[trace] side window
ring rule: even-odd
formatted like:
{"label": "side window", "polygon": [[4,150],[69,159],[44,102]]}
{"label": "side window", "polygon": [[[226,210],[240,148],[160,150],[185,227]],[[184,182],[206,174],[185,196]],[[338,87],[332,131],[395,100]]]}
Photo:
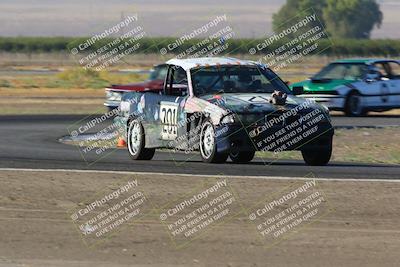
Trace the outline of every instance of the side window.
{"label": "side window", "polygon": [[400,64],[393,62],[389,62],[388,65],[390,69],[390,78],[393,79],[400,79]]}
{"label": "side window", "polygon": [[186,96],[188,92],[188,84],[186,72],[180,67],[178,67],[170,66],[169,69],[166,86],[165,94],[175,96]]}
{"label": "side window", "polygon": [[381,77],[388,78],[389,78],[390,75],[389,74],[387,71],[387,69],[386,69],[384,64],[382,63],[376,63],[375,65],[374,63],[374,68],[375,66],[380,73],[381,75]]}
{"label": "side window", "polygon": [[353,65],[349,64],[344,77],[345,80],[355,80],[363,78],[364,74],[365,72],[366,74],[366,66],[362,64],[357,64]]}

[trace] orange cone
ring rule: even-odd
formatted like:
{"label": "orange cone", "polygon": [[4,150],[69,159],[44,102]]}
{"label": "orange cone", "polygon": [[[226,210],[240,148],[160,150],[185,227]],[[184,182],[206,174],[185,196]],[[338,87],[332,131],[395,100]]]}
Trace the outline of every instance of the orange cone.
{"label": "orange cone", "polygon": [[126,147],[126,143],[124,139],[121,137],[118,138],[117,147]]}

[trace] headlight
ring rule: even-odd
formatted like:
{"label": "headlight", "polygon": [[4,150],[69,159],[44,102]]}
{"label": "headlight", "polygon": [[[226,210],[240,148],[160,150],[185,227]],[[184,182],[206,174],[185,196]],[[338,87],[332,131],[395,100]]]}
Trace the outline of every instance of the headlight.
{"label": "headlight", "polygon": [[121,94],[119,92],[107,91],[106,94],[106,98],[111,101],[120,101],[121,99]]}
{"label": "headlight", "polygon": [[320,104],[324,111],[329,114],[329,108],[326,106],[322,104]]}
{"label": "headlight", "polygon": [[130,102],[128,101],[122,101],[120,104],[120,108],[121,112],[129,112],[130,110]]}
{"label": "headlight", "polygon": [[235,121],[234,115],[232,114],[228,115],[227,115],[222,118],[221,123],[221,124],[225,124],[234,123]]}

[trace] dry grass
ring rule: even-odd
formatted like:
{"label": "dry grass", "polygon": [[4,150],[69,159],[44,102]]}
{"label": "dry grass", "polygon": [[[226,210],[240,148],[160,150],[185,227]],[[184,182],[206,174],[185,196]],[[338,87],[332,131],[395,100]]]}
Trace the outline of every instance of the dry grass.
{"label": "dry grass", "polygon": [[[335,130],[332,160],[336,161],[347,162],[382,163],[391,164],[400,164],[400,133],[399,128],[367,129],[360,128],[358,129],[341,129]],[[283,152],[276,155],[271,152],[257,152],[259,157],[278,160],[281,159],[295,159],[302,160],[301,153],[297,151],[291,151],[287,152]],[[355,142],[355,140],[362,140],[359,142]]]}
{"label": "dry grass", "polygon": [[106,110],[103,106],[104,98],[104,91],[97,89],[63,89],[57,88],[23,89],[19,88],[15,89],[6,89],[2,88],[0,91],[0,114],[5,115],[32,114],[88,114],[101,113]]}

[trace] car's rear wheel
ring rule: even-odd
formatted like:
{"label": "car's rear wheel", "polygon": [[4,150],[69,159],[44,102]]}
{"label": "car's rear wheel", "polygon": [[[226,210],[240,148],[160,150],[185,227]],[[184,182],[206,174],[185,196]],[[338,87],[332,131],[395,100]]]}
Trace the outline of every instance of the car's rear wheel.
{"label": "car's rear wheel", "polygon": [[307,165],[316,166],[324,166],[328,164],[331,158],[332,152],[332,140],[330,139],[331,140],[327,140],[325,145],[321,145],[321,147],[317,149],[305,149],[301,150],[302,155],[304,160]]}
{"label": "car's rear wheel", "polygon": [[362,116],[366,114],[365,110],[363,107],[362,103],[362,99],[361,95],[357,92],[353,92],[349,94],[346,100],[345,107],[345,114],[348,116],[356,117],[358,116]]}
{"label": "car's rear wheel", "polygon": [[145,136],[143,127],[139,120],[134,120],[130,121],[128,129],[127,141],[128,151],[132,159],[137,160],[151,160],[153,157],[155,153],[155,149],[149,148],[145,148]]}
{"label": "car's rear wheel", "polygon": [[200,152],[203,162],[212,163],[222,163],[226,161],[228,157],[228,153],[218,153],[217,150],[217,143],[214,126],[213,125],[209,120],[206,120],[203,124],[201,128],[200,137]]}
{"label": "car's rear wheel", "polygon": [[229,156],[230,156],[231,160],[235,163],[245,163],[249,162],[254,158],[255,152],[256,151],[233,151],[235,152],[231,152]]}

